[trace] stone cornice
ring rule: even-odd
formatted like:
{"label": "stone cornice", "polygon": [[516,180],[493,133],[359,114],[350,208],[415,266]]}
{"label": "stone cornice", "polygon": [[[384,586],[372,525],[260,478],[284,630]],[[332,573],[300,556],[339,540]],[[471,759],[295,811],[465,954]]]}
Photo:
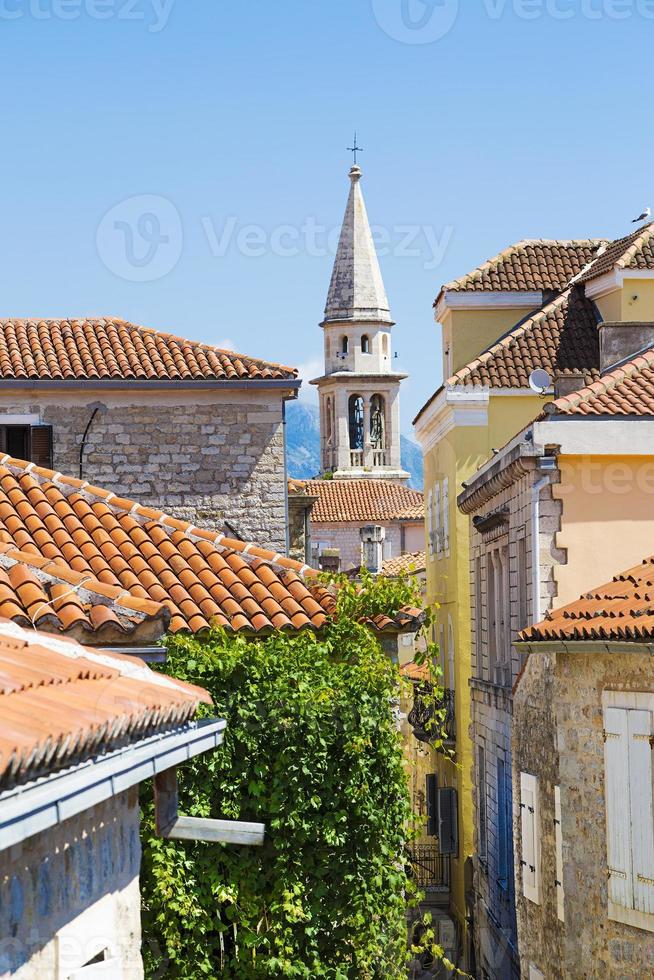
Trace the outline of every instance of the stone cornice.
{"label": "stone cornice", "polygon": [[457,498],[457,505],[464,514],[470,514],[478,510],[496,495],[509,487],[519,479],[534,469],[542,453],[530,443],[519,443],[508,452],[499,457],[493,465],[474,479]]}

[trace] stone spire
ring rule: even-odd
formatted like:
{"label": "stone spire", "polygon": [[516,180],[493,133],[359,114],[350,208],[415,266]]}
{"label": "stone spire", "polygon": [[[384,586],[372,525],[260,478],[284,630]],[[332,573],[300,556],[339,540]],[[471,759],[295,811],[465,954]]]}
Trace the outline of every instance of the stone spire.
{"label": "stone spire", "polygon": [[356,164],[349,172],[351,185],[329,289],[323,321],[364,320],[392,323],[389,306],[360,186],[361,170]]}

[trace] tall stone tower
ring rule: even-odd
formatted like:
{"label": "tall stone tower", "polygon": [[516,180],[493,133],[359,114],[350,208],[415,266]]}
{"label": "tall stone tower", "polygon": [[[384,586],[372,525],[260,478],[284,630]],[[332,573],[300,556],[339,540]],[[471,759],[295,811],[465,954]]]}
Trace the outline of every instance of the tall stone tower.
{"label": "tall stone tower", "polygon": [[324,375],[311,382],[319,388],[321,441],[321,473],[332,473],[335,479],[380,479],[405,482],[410,475],[402,469],[400,454],[400,383],[407,376],[392,371],[393,355],[391,340],[392,320],[360,186],[361,170],[355,164],[348,173],[351,185],[330,284],[322,327],[324,334]]}

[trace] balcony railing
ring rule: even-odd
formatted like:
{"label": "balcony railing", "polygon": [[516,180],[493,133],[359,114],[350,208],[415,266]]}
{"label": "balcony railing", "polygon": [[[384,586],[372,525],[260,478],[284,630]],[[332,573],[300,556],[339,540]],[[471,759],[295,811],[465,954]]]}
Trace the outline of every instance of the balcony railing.
{"label": "balcony railing", "polygon": [[385,450],[372,450],[372,462],[375,467],[383,466],[387,466],[387,458]]}
{"label": "balcony railing", "polygon": [[442,739],[444,747],[451,748],[456,740],[455,695],[453,690],[443,690],[440,697],[433,699],[431,695],[431,686],[422,684],[414,687],[414,703],[407,719],[414,731],[414,735],[419,741],[431,743]]}
{"label": "balcony railing", "polygon": [[437,844],[414,844],[409,852],[412,877],[419,888],[427,893],[448,892],[450,888],[450,856],[441,854]]}
{"label": "balcony railing", "polygon": [[350,450],[350,465],[353,467],[357,467],[362,468],[364,465],[364,454],[363,450]]}

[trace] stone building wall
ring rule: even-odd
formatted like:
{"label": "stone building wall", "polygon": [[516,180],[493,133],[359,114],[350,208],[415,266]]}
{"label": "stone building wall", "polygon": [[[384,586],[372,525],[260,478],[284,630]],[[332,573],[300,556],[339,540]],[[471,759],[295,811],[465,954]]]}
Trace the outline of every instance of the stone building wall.
{"label": "stone building wall", "polygon": [[89,428],[83,462],[83,479],[200,526],[213,527],[283,552],[286,546],[286,493],[281,392],[254,391],[242,392],[178,390],[174,395],[159,391],[131,393],[89,388],[75,391],[55,391],[3,397],[0,406],[0,425],[8,415],[14,425],[19,415],[31,415],[36,421],[53,426],[53,466],[64,474],[78,477],[81,440],[95,404],[103,405]]}
{"label": "stone building wall", "polygon": [[[360,534],[361,526],[353,523],[340,523],[312,522],[312,538],[314,546],[322,544],[322,549],[339,549],[342,571],[357,567],[361,564],[361,539]],[[424,524],[408,525],[403,526],[399,523],[384,523],[375,521],[370,523],[387,528],[384,546],[384,559],[399,556],[404,553],[424,550]]]}
{"label": "stone building wall", "polygon": [[[534,538],[532,532],[532,485],[543,477],[532,458],[516,469],[512,479],[472,512],[471,516],[484,516],[502,510],[508,510],[507,522],[483,534],[472,527],[471,534],[470,590],[472,606],[471,736],[473,743],[473,775],[475,818],[475,848],[474,871],[476,908],[475,921],[475,941],[485,975],[500,978],[515,976],[518,962],[518,938],[516,924],[516,896],[520,887],[519,877],[514,870],[514,854],[509,846],[507,878],[499,881],[500,847],[499,783],[503,766],[510,845],[511,841],[511,813],[515,806],[512,779],[512,687],[522,667],[522,660],[515,647],[511,646],[511,668],[503,683],[497,683],[490,670],[488,647],[489,626],[487,556],[493,549],[508,548],[510,633],[513,638],[533,617],[532,552]],[[550,606],[556,591],[554,569],[566,556],[555,546],[555,536],[560,527],[561,502],[552,497],[552,486],[558,478],[553,471],[550,484],[540,491],[539,559],[540,565],[540,601],[542,614]],[[480,858],[479,819],[481,776],[479,770],[479,748],[484,751],[487,848],[485,858]],[[482,621],[478,624],[476,573],[481,569],[480,593]],[[518,543],[524,537],[524,567],[519,574]],[[528,621],[520,623],[520,609]],[[521,604],[520,591],[525,593]]]}
{"label": "stone building wall", "polygon": [[140,856],[138,788],[134,787],[52,828],[0,853],[0,976],[10,973],[15,980],[42,980],[49,977],[67,977],[105,950],[122,965],[122,980],[139,980],[142,976],[139,880]]}
{"label": "stone building wall", "polygon": [[[654,975],[654,933],[609,919],[604,780],[604,754],[602,693],[607,690],[654,692],[651,655],[607,654],[599,651],[581,654],[531,654],[516,695],[514,753],[516,771],[534,772],[539,780],[542,897],[540,906],[523,899],[519,905],[520,946],[524,962],[538,967],[549,980],[617,978],[635,980]],[[565,924],[557,919],[556,870],[554,827],[554,786],[560,785]]]}

